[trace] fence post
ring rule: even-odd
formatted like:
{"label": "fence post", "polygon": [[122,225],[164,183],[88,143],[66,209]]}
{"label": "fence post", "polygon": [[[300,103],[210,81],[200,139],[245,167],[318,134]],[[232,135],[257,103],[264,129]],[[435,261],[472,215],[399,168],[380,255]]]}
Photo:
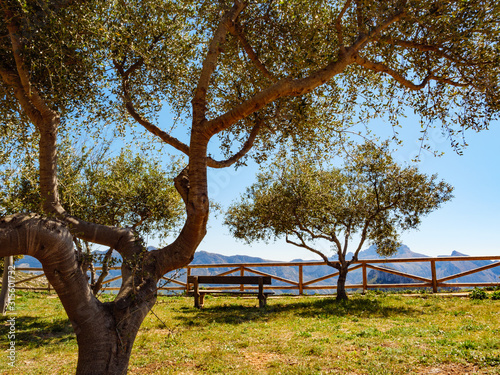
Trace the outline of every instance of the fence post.
{"label": "fence post", "polygon": [[432,283],[433,293],[437,293],[438,292],[437,283],[436,268],[436,264],[435,260],[431,260],[431,267],[432,279]]}
{"label": "fence post", "polygon": [[362,264],[362,268],[363,286],[363,295],[366,294],[367,290],[367,269],[366,262],[363,262]]}
{"label": "fence post", "polygon": [[186,296],[189,292],[189,284],[188,280],[190,275],[191,275],[191,267],[187,266],[186,269],[187,269],[186,284]]}
{"label": "fence post", "polygon": [[[244,267],[242,264],[240,267],[240,276],[244,276],[245,272]],[[240,291],[244,291],[244,284],[241,284],[240,287]]]}
{"label": "fence post", "polygon": [[298,267],[299,273],[299,295],[303,295],[303,265],[299,265]]}

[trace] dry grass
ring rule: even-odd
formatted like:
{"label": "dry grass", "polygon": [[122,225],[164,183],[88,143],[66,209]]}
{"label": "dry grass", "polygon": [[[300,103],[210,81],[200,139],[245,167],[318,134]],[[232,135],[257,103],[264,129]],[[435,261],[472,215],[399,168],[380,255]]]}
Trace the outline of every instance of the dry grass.
{"label": "dry grass", "polygon": [[[500,374],[500,301],[489,300],[479,301],[455,297],[444,298],[429,296],[425,298],[370,294],[366,296],[355,296],[346,303],[339,303],[328,297],[282,297],[270,299],[265,309],[257,309],[257,298],[207,297],[204,310],[194,310],[192,299],[181,297],[161,297],[152,314],[148,315],[137,338],[130,365],[129,374],[419,374]],[[17,337],[18,361],[14,369],[9,369],[0,359],[0,370],[8,374],[73,374],[76,361],[76,342],[58,300],[41,295],[28,294],[19,298]],[[6,345],[6,337],[2,334],[2,348]]]}

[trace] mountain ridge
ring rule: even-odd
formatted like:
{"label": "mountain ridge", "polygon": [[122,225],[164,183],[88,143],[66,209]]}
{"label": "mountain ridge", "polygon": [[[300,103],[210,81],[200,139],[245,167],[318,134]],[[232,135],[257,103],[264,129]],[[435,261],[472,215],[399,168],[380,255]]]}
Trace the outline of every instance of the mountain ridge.
{"label": "mountain ridge", "polygon": [[[228,267],[213,269],[209,268],[192,270],[193,274],[202,275],[211,275],[232,270],[230,264],[261,263],[268,263],[315,262],[319,260],[294,259],[290,262],[280,261],[274,261],[262,258],[245,255],[225,255],[199,250],[195,254],[192,265],[203,264],[227,264]],[[491,264],[490,260],[480,261],[450,261],[436,262],[436,272],[438,278],[456,274],[475,268]],[[431,278],[430,262],[419,262],[397,263],[389,262],[379,266],[422,277]],[[372,259],[431,258],[427,255],[414,252],[406,245],[402,245],[392,257],[384,257],[377,254],[375,246],[371,246],[359,253],[358,259]],[[452,281],[459,282],[499,282],[500,267],[495,267],[484,271],[462,277]],[[297,267],[262,266],[258,267],[258,271],[293,281],[299,279]],[[303,267],[303,280],[307,282],[336,272],[332,267],[324,266],[309,266]],[[392,283],[395,278],[386,272],[377,271],[371,273],[369,278],[377,284]],[[34,258],[28,256],[16,262],[16,266],[42,267],[40,262]],[[348,273],[347,284],[358,284],[362,282],[362,270],[355,270]],[[320,285],[332,285],[336,283],[335,278],[316,283]],[[110,273],[110,277],[118,276],[121,271],[113,269]],[[469,256],[457,251],[453,251],[450,256]],[[288,284],[277,282],[273,284],[283,286]],[[352,253],[348,253],[347,259],[352,258]],[[441,255],[437,257],[447,257],[450,255]],[[336,260],[335,256],[330,260]]]}

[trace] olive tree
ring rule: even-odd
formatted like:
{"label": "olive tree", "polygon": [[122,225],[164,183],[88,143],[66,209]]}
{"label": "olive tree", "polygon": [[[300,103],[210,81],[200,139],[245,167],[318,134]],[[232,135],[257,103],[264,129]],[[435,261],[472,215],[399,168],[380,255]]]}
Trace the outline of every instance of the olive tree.
{"label": "olive tree", "polygon": [[[338,270],[337,289],[337,300],[347,300],[345,285],[350,265],[358,260],[358,254],[367,240],[376,245],[378,255],[389,256],[394,254],[399,246],[398,236],[401,231],[417,228],[423,217],[451,198],[453,187],[442,181],[438,181],[436,175],[430,176],[421,173],[414,167],[402,167],[396,164],[388,153],[386,144],[381,148],[369,143],[359,146],[347,156],[345,164],[339,168],[331,167],[325,169],[306,159],[300,160],[293,159],[276,165],[268,171],[258,175],[258,181],[248,189],[245,195],[228,209],[225,221],[236,238],[252,241],[285,238],[286,242],[306,249],[318,255],[330,266]],[[331,243],[331,250],[339,260],[333,260],[317,241],[327,241]],[[351,260],[346,256],[352,248],[353,254]],[[351,247],[353,237],[358,241]]]}
{"label": "olive tree", "polygon": [[[315,144],[317,137],[336,139],[348,125],[383,115],[396,127],[405,107],[411,108],[422,120],[424,138],[429,127],[440,126],[458,148],[460,139],[455,133],[468,129],[483,130],[498,114],[498,52],[500,4],[496,0],[436,2],[432,0],[396,0],[382,1],[348,0],[315,1],[175,0],[80,1],[64,0],[24,1],[0,0],[0,67],[1,159],[22,153],[26,139],[36,142],[35,158],[39,166],[39,187],[43,205],[33,214],[18,213],[1,218],[0,227],[0,255],[29,254],[40,260],[74,327],[79,347],[77,373],[125,373],[137,331],[156,300],[157,282],[166,272],[188,265],[205,234],[210,207],[207,186],[207,169],[243,164],[247,155],[263,162],[273,149],[292,142],[296,148]],[[88,221],[68,211],[68,203],[62,199],[57,171],[59,136],[99,135],[106,129],[120,134],[137,125],[150,134],[146,155],[165,145],[187,156],[186,167],[173,181],[185,207],[185,221],[176,238],[165,246],[149,252],[134,229]],[[94,297],[78,264],[72,237],[116,249],[122,257],[122,286],[114,301],[104,304]],[[173,125],[185,129],[174,132],[159,114],[163,105],[175,115]]]}
{"label": "olive tree", "polygon": [[[101,224],[131,227],[139,236],[153,238],[158,235],[160,241],[178,225],[183,216],[180,199],[171,181],[179,164],[174,159],[167,169],[155,158],[144,159],[141,155],[132,155],[129,150],[124,150],[117,156],[111,156],[108,144],[83,150],[65,149],[64,157],[58,163],[58,170],[61,199],[66,202],[69,213]],[[25,159],[16,171],[4,170],[0,175],[2,182],[0,190],[0,211],[4,216],[17,212],[36,212],[42,203],[37,181],[39,172],[31,159]],[[111,266],[118,260],[112,257],[114,248],[109,248],[105,254],[94,251],[93,244],[73,237],[83,274],[90,273],[90,285],[95,296],[100,290]],[[7,283],[3,282],[0,303],[4,309],[7,305]],[[94,264],[97,260],[102,266],[101,272],[98,276]],[[11,266],[14,260],[5,257],[5,263]],[[8,269],[1,264],[5,279]]]}

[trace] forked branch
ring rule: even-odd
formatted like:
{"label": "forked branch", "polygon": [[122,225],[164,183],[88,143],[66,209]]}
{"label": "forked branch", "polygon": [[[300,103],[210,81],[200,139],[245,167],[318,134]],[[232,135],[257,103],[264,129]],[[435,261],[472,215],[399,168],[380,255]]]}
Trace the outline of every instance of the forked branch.
{"label": "forked branch", "polygon": [[399,11],[386,19],[386,20],[377,26],[372,30],[368,33],[360,33],[358,38],[352,46],[353,49],[357,51],[361,50],[361,49],[376,38],[380,37],[381,33],[395,23],[399,21],[406,16],[406,11]]}
{"label": "forked branch", "polygon": [[231,157],[223,161],[217,161],[209,157],[207,161],[207,166],[214,168],[225,168],[230,166],[234,164],[247,154],[251,149],[258,134],[263,125],[261,120],[257,120],[257,122],[252,129],[250,133],[248,138],[241,149],[235,154]]}
{"label": "forked branch", "polygon": [[189,155],[189,147],[185,144],[150,122],[137,112],[133,103],[130,92],[129,81],[129,76],[143,64],[144,61],[141,57],[137,62],[132,65],[129,69],[125,70],[122,64],[116,60],[112,60],[116,70],[120,76],[122,81],[123,100],[128,113],[130,114],[133,119],[151,133],[159,137],[164,142],[187,155]]}
{"label": "forked branch", "polygon": [[437,76],[431,73],[424,78],[421,83],[415,83],[405,77],[399,72],[393,69],[382,63],[376,62],[371,61],[363,57],[358,54],[354,55],[354,61],[359,65],[371,70],[378,72],[387,74],[394,78],[398,82],[402,85],[411,90],[417,91],[422,89],[432,80],[448,84],[457,87],[466,87],[470,85],[468,84],[454,81],[448,78],[442,77]]}
{"label": "forked branch", "polygon": [[226,40],[226,36],[228,32],[229,25],[233,24],[238,16],[245,7],[246,3],[239,0],[235,0],[233,7],[229,11],[225,13],[221,20],[209,45],[208,51],[202,64],[202,67],[192,101],[193,109],[193,118],[198,121],[200,121],[204,118],[206,110],[206,96],[209,86],[210,80],[217,67],[217,60],[221,52]]}
{"label": "forked branch", "polygon": [[300,243],[298,243],[289,239],[289,238],[287,233],[285,237],[287,243],[291,244],[298,247],[304,248],[320,256],[325,262],[329,263],[328,257],[326,255],[319,251],[313,248],[308,245],[307,244],[300,233],[300,232],[296,231],[292,231],[297,237],[300,241]]}
{"label": "forked branch", "polygon": [[229,25],[229,30],[231,34],[235,36],[241,44],[250,59],[261,72],[264,76],[272,82],[276,82],[277,80],[275,76],[270,72],[260,60],[257,54],[247,40],[244,35],[244,33],[239,23],[236,22]]}

